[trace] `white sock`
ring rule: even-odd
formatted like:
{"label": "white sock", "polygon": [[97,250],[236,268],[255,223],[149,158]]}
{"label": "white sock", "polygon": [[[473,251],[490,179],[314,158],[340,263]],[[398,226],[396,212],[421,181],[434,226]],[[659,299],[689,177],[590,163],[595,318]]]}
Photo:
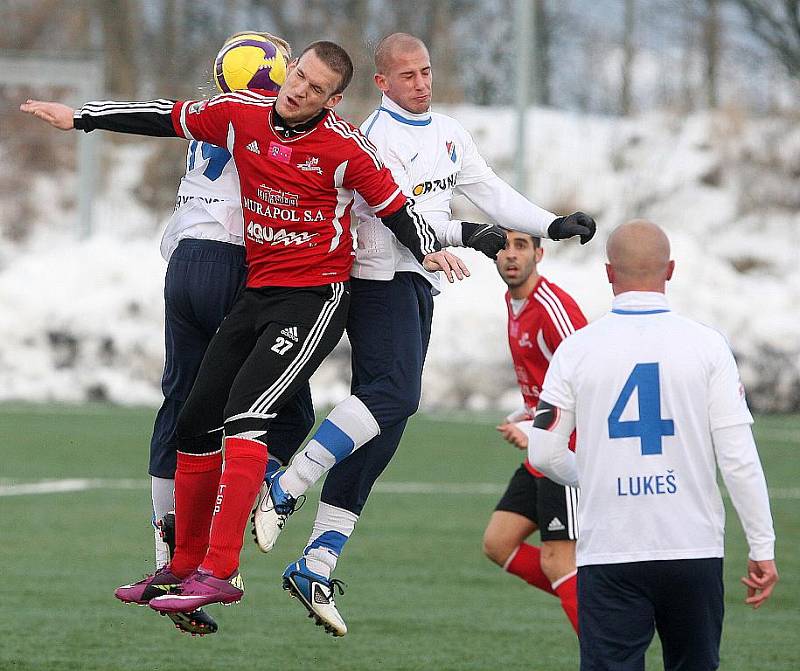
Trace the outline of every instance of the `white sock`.
{"label": "white sock", "polygon": [[311,535],[307,546],[304,551],[304,556],[309,569],[329,579],[336,566],[340,555],[354,528],[359,517],[350,511],[320,502]]}
{"label": "white sock", "polygon": [[302,494],[338,462],[342,460],[380,433],[378,423],[363,402],[351,395],[333,408],[304,449],[295,455],[286,471],[281,475],[280,484],[281,488],[295,498]]}
{"label": "white sock", "polygon": [[168,563],[170,559],[168,545],[162,541],[159,532],[155,525],[164,515],[174,509],[174,479],[168,479],[151,476],[151,493],[153,512],[152,522],[154,527],[154,538],[156,569],[160,568]]}

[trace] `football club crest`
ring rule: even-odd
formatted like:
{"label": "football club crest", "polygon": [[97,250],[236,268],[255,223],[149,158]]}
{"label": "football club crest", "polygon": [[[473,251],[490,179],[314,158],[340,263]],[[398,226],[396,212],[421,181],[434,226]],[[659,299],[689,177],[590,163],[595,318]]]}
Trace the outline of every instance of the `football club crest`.
{"label": "football club crest", "polygon": [[204,101],[193,102],[188,108],[188,114],[198,114],[208,105],[208,100],[202,100]]}
{"label": "football club crest", "polygon": [[457,159],[456,149],[453,141],[447,141],[445,144],[447,153],[451,161],[455,163]]}

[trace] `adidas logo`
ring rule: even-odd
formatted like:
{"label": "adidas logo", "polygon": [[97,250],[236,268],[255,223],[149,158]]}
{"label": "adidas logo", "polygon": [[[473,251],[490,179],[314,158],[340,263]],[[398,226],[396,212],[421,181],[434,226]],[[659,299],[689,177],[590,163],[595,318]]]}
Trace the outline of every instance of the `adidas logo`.
{"label": "adidas logo", "polygon": [[548,531],[558,531],[566,529],[564,525],[559,519],[560,518],[554,517],[548,525]]}
{"label": "adidas logo", "polygon": [[256,140],[253,140],[252,142],[247,145],[246,144],[246,149],[256,154],[260,154],[259,146],[258,145]]}
{"label": "adidas logo", "polygon": [[281,334],[294,342],[298,342],[298,334],[297,327],[287,327],[281,330]]}

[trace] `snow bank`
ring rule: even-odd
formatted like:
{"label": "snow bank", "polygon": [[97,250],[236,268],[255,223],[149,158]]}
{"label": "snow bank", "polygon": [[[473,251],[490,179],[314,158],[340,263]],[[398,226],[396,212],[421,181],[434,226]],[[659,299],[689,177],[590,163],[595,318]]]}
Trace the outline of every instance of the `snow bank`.
{"label": "snow bank", "polygon": [[[529,115],[528,194],[537,202],[559,213],[581,208],[598,217],[598,238],[585,248],[575,242],[547,243],[541,272],[573,294],[591,319],[605,312],[611,298],[603,267],[603,245],[610,229],[634,215],[651,218],[668,230],[678,268],[668,294],[675,309],[726,332],[738,357],[752,406],[761,410],[800,410],[800,248],[793,239],[800,224],[800,131],[787,120],[746,121],[732,116],[699,114],[683,119],[664,114],[629,120],[578,116],[539,109]],[[98,232],[88,240],[75,242],[66,226],[48,228],[46,210],[36,234],[22,247],[5,246],[0,255],[0,400],[73,401],[104,399],[123,404],[158,404],[163,350],[163,261],[159,255],[152,214],[140,208],[133,194],[136,174],[147,154],[126,144],[112,158],[109,187],[98,204]],[[446,287],[436,304],[433,335],[425,375],[423,403],[427,408],[510,409],[519,403],[509,359],[505,328],[504,286],[490,261],[467,249],[461,253],[473,271],[470,280]],[[463,107],[447,110],[463,122],[498,172],[507,176],[514,148],[507,132],[514,120],[510,110]],[[345,341],[311,381],[316,404],[328,404],[346,396],[348,380],[347,346]],[[36,180],[38,202],[62,202],[66,181]],[[460,198],[457,209],[464,218],[483,218]]]}

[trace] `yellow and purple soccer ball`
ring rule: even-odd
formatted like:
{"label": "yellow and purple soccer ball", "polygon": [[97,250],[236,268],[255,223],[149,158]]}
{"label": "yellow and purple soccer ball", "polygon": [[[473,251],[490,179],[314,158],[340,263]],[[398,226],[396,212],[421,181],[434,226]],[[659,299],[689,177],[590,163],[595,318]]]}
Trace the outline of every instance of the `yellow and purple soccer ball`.
{"label": "yellow and purple soccer ball", "polygon": [[214,80],[219,90],[225,93],[241,89],[261,89],[277,92],[285,81],[287,72],[287,62],[283,52],[272,42],[259,34],[243,34],[235,36],[225,43],[214,60]]}

